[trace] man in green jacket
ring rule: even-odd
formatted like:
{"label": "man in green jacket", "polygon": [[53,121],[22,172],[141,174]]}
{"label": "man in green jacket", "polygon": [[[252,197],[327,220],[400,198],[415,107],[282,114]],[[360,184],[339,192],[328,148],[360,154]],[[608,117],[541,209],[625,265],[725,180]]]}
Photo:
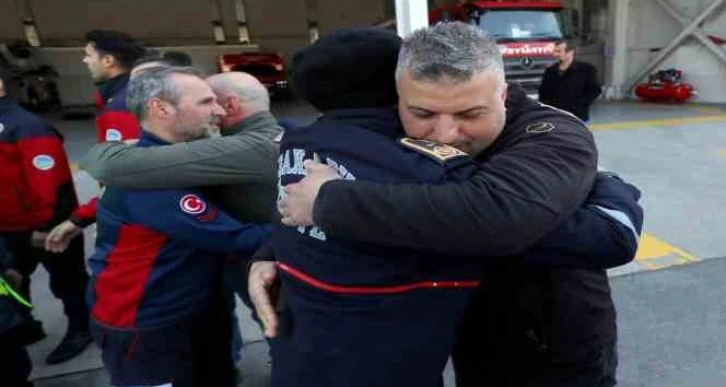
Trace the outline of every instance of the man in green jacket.
{"label": "man in green jacket", "polygon": [[[270,221],[277,196],[277,163],[278,151],[274,140],[281,132],[280,126],[269,110],[269,95],[265,87],[253,76],[239,71],[212,75],[207,79],[226,115],[220,123],[222,137],[158,147],[139,148],[120,143],[105,143],[94,146],[81,163],[81,167],[93,177],[105,184],[124,187],[154,189],[167,188],[204,187],[207,197],[239,221],[249,223],[265,223]],[[231,265],[226,274],[228,284],[248,306],[252,308],[247,292],[246,277],[240,273],[236,265]],[[235,328],[234,346],[234,361],[239,362],[242,343],[239,333]],[[235,157],[228,157],[232,151]]]}
{"label": "man in green jacket", "polygon": [[[140,148],[116,142],[98,144],[90,150],[81,162],[81,168],[103,183],[122,187],[152,189],[205,186],[211,199],[239,220],[252,223],[268,222],[274,208],[277,192],[277,148],[273,140],[279,135],[281,128],[269,110],[269,97],[267,91],[257,79],[246,73],[231,72],[212,75],[207,78],[227,116],[220,123],[222,137],[160,147]],[[229,157],[233,152],[236,157]]]}

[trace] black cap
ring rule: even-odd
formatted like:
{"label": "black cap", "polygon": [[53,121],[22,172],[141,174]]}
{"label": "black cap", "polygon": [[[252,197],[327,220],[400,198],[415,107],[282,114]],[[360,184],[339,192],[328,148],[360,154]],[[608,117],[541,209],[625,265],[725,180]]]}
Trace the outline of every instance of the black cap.
{"label": "black cap", "polygon": [[395,81],[395,71],[401,40],[396,34],[386,29],[372,27],[343,29],[335,31],[321,38],[310,46],[298,52],[293,56],[290,74],[290,80],[293,90],[302,98],[321,111],[336,109],[382,107],[394,106],[398,100]]}

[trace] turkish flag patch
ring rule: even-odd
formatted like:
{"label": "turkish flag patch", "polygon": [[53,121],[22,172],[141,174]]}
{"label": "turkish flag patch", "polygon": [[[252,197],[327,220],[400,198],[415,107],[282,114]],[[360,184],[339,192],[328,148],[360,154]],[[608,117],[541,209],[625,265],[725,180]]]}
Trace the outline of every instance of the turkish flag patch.
{"label": "turkish flag patch", "polygon": [[208,206],[198,195],[189,194],[182,197],[180,201],[180,207],[182,211],[191,215],[194,215],[195,219],[201,222],[209,222],[217,218],[218,212],[216,208]]}
{"label": "turkish flag patch", "polygon": [[187,213],[193,215],[197,215],[201,214],[205,212],[207,208],[207,204],[203,200],[197,196],[192,194],[189,194],[182,197],[179,203],[182,210]]}

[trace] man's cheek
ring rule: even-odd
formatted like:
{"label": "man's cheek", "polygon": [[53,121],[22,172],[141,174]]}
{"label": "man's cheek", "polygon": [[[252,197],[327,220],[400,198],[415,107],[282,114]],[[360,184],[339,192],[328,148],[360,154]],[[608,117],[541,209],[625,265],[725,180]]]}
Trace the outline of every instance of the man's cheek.
{"label": "man's cheek", "polygon": [[409,119],[407,120],[403,120],[405,131],[408,137],[417,138],[424,138],[428,135],[430,135],[430,132],[424,124],[415,119]]}

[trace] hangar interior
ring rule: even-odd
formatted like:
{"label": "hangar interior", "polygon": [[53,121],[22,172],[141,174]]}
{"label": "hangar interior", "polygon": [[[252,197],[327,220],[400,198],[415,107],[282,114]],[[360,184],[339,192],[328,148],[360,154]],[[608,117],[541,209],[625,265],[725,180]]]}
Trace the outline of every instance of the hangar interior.
{"label": "hangar interior", "polygon": [[[90,29],[115,29],[129,33],[150,46],[166,49],[174,48],[190,53],[196,64],[208,71],[217,71],[217,56],[222,53],[277,52],[288,58],[290,53],[329,31],[346,26],[389,25],[413,6],[434,7],[441,0],[273,0],[148,0],[141,2],[118,0],[89,1],[85,0],[6,0],[0,5],[0,50],[6,58],[22,66],[50,65],[58,72],[57,83],[63,105],[91,104],[92,100],[90,82],[84,65],[80,62],[83,34]],[[708,103],[726,102],[726,44],[726,4],[721,0],[561,0],[572,35],[580,41],[579,57],[597,66],[604,88],[603,98],[612,99],[630,98],[633,85],[645,79],[657,69],[677,68],[683,70],[685,81],[693,84],[698,93],[694,101]],[[8,51],[8,47],[31,46],[29,58],[18,58]]]}

